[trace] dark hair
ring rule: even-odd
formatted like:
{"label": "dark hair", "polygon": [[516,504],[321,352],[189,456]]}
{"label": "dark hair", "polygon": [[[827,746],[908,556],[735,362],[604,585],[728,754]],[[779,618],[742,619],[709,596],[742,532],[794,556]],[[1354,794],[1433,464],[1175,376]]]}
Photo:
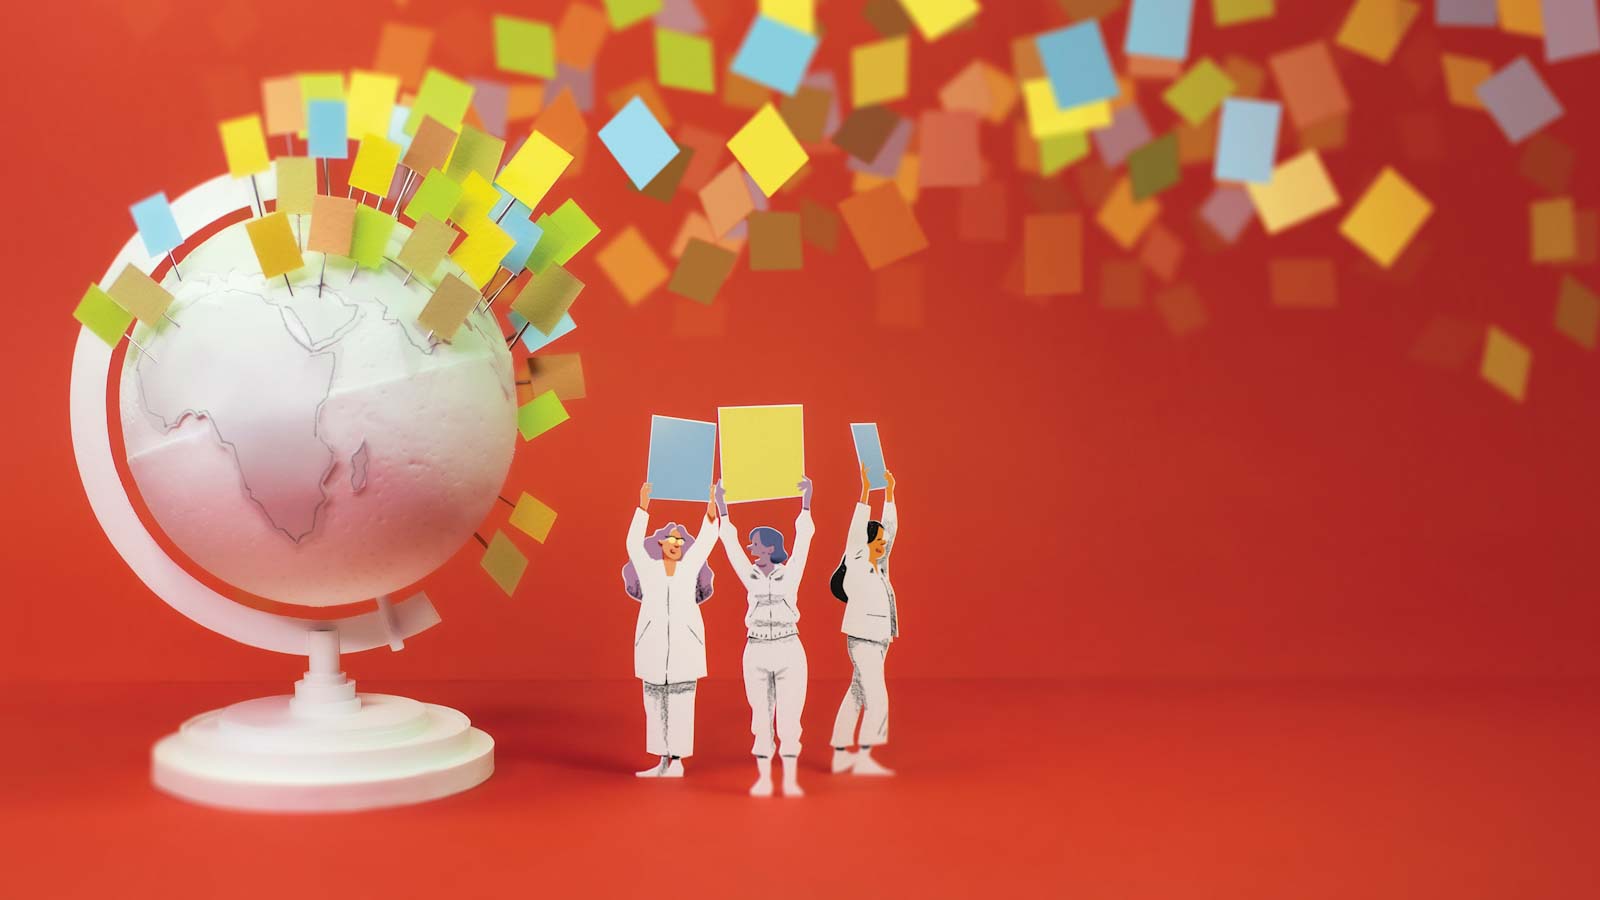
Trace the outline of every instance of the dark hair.
{"label": "dark hair", "polygon": [[750,538],[752,542],[759,538],[762,544],[773,548],[771,555],[771,561],[776,564],[784,563],[789,559],[789,555],[785,548],[783,534],[771,526],[760,526],[753,529],[750,533]]}
{"label": "dark hair", "polygon": [[[848,557],[842,556],[841,561],[830,579],[830,591],[840,602],[848,602],[848,596],[844,588]],[[870,520],[867,524],[867,539],[869,543],[876,539],[883,526],[878,520]]]}
{"label": "dark hair", "polygon": [[[651,559],[662,560],[662,550],[659,542],[676,530],[682,531],[684,535],[684,553],[694,545],[694,538],[688,534],[688,530],[674,523],[670,522],[644,538],[643,545],[646,553]],[[714,574],[709,564],[704,564],[698,574],[696,586],[696,603],[702,603],[711,597],[714,589],[713,582]],[[622,576],[626,593],[637,601],[642,601],[642,586],[637,572],[631,560],[622,568]]]}

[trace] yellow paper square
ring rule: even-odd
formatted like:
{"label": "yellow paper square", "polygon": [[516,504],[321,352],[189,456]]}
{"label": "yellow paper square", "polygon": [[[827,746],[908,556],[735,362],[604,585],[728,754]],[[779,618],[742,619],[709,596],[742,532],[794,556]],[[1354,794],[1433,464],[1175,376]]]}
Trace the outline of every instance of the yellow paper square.
{"label": "yellow paper square", "polygon": [[381,73],[362,71],[351,72],[347,101],[347,137],[351,140],[359,140],[368,134],[387,135],[400,81],[397,76]]}
{"label": "yellow paper square", "polygon": [[1530,259],[1536,263],[1570,262],[1577,254],[1577,235],[1574,203],[1572,197],[1559,197],[1531,203],[1529,207],[1530,219]]}
{"label": "yellow paper square", "polygon": [[222,121],[218,127],[230,175],[237,178],[264,172],[271,166],[260,116],[252,114]]}
{"label": "yellow paper square", "polygon": [[461,182],[462,192],[461,197],[451,215],[451,219],[462,227],[462,231],[471,231],[470,224],[487,216],[499,199],[499,194],[491,183],[476,171],[470,171]]}
{"label": "yellow paper square", "polygon": [[1133,200],[1131,179],[1123,175],[1112,189],[1097,215],[1097,223],[1125,250],[1130,249],[1159,215],[1160,207],[1155,197],[1148,197],[1141,201]]}
{"label": "yellow paper square", "polygon": [[540,132],[534,131],[508,162],[497,178],[497,183],[531,210],[535,210],[549,190],[573,160],[573,156]]}
{"label": "yellow paper square", "polygon": [[481,566],[494,582],[508,597],[512,596],[526,569],[528,562],[526,558],[502,531],[497,530],[488,544],[480,561]]}
{"label": "yellow paper square", "polygon": [[815,33],[815,0],[760,0],[758,7],[761,15],[807,33]]}
{"label": "yellow paper square", "polygon": [[246,222],[247,233],[262,269],[264,277],[270,279],[301,268],[304,264],[299,246],[292,231],[285,213],[280,211]]}
{"label": "yellow paper square", "polygon": [[1410,28],[1420,11],[1420,5],[1408,0],[1356,0],[1347,14],[1335,40],[1339,46],[1380,63],[1387,63],[1392,57],[1406,31]]}
{"label": "yellow paper square", "polygon": [[355,189],[382,197],[386,195],[393,182],[393,176],[399,160],[401,149],[398,145],[375,133],[368,133],[362,137],[348,179],[348,185]]}
{"label": "yellow paper square", "polygon": [[728,148],[766,196],[770,197],[807,163],[808,156],[773,105],[768,102],[726,143]]}
{"label": "yellow paper square", "polygon": [[1527,346],[1499,328],[1492,325],[1488,327],[1480,369],[1480,377],[1520,404],[1525,398],[1527,382],[1531,366],[1531,351]]}
{"label": "yellow paper square", "polygon": [[979,11],[977,0],[900,0],[901,5],[924,39],[930,42],[937,40],[958,26],[973,18]]}
{"label": "yellow paper square", "polygon": [[298,215],[310,214],[316,190],[316,172],[315,161],[308,157],[280,157],[274,161],[277,186],[277,211]]}
{"label": "yellow paper square", "polygon": [[1042,78],[1024,81],[1022,86],[1025,107],[1031,134],[1039,140],[1070,133],[1080,133],[1110,125],[1112,118],[1112,108],[1109,100],[1102,100],[1064,109],[1058,107],[1049,81]]}
{"label": "yellow paper square", "polygon": [[909,40],[903,35],[858,45],[851,50],[852,104],[857,107],[879,104],[903,98],[907,94],[909,59]]}
{"label": "yellow paper square", "polygon": [[528,493],[522,492],[508,520],[510,524],[540,543],[544,543],[557,518],[556,511]]}
{"label": "yellow paper square", "polygon": [[1484,105],[1477,95],[1476,88],[1493,74],[1494,68],[1487,60],[1463,55],[1443,53],[1441,59],[1449,100],[1454,105],[1467,108],[1482,109]]}
{"label": "yellow paper square", "polygon": [[798,484],[805,474],[803,427],[803,407],[799,405],[720,407],[718,411],[718,432],[721,480],[729,503],[790,498],[800,496]]}
{"label": "yellow paper square", "polygon": [[[307,134],[305,122],[309,103],[314,100],[346,100],[344,74],[337,72],[324,72],[322,73],[301,73],[295,76],[299,84],[301,109],[300,123],[297,136],[304,140]],[[383,132],[387,131],[386,123]]]}
{"label": "yellow paper square", "polygon": [[1271,180],[1265,184],[1246,183],[1245,188],[1267,233],[1275,234],[1338,206],[1339,196],[1316,150],[1307,150],[1275,166]]}
{"label": "yellow paper square", "polygon": [[1501,29],[1508,33],[1534,37],[1542,36],[1543,30],[1541,0],[1498,0],[1498,20]]}
{"label": "yellow paper square", "polygon": [[505,256],[516,244],[515,238],[490,221],[481,220],[468,230],[467,236],[451,254],[451,258],[461,269],[474,286],[481,290],[495,274]]}
{"label": "yellow paper square", "polygon": [[629,305],[636,305],[668,280],[670,273],[661,259],[635,226],[629,225],[595,255],[597,263]]}
{"label": "yellow paper square", "polygon": [[1362,250],[1383,268],[1390,267],[1431,213],[1432,204],[1391,167],[1385,167],[1341,222],[1340,233]]}

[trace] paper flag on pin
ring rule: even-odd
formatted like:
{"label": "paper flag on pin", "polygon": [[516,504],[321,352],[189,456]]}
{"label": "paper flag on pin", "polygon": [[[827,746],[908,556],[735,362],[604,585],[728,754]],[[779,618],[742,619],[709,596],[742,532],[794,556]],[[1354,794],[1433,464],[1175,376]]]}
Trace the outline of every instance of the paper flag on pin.
{"label": "paper flag on pin", "polygon": [[473,86],[436,69],[430,68],[425,73],[411,107],[411,112],[404,127],[406,134],[415,134],[424,116],[431,116],[448,129],[454,130],[460,128],[473,94]]}
{"label": "paper flag on pin", "polygon": [[560,424],[568,420],[569,416],[556,393],[552,390],[538,395],[532,400],[518,408],[518,429],[525,441],[532,440]]}
{"label": "paper flag on pin", "polygon": [[533,131],[499,174],[496,182],[530,209],[536,209],[554,183],[573,160],[573,156],[539,131]]}
{"label": "paper flag on pin", "polygon": [[445,169],[446,174],[458,182],[463,181],[469,172],[477,172],[487,181],[492,181],[499,169],[505,141],[468,125],[463,127]]}
{"label": "paper flag on pin", "polygon": [[314,198],[311,227],[306,244],[308,250],[344,257],[349,256],[357,204],[356,200],[319,194]]}
{"label": "paper flag on pin", "polygon": [[678,155],[678,148],[641,98],[633,97],[597,134],[636,188],[643,188]]}
{"label": "paper flag on pin", "polygon": [[441,221],[449,219],[461,198],[462,188],[458,183],[438,169],[429,171],[405,208],[405,214],[413,220],[420,222],[427,214]]}
{"label": "paper flag on pin", "polygon": [[418,316],[418,324],[447,342],[452,339],[468,315],[482,298],[477,289],[453,274],[446,274]]}
{"label": "paper flag on pin", "polygon": [[173,296],[142,271],[130,264],[126,266],[111,286],[108,292],[114,301],[150,328],[157,328],[162,322],[162,318],[173,301]]}
{"label": "paper flag on pin", "polygon": [[381,197],[386,196],[393,182],[394,174],[400,155],[400,146],[377,134],[368,133],[361,140],[348,177],[348,184],[355,189]]}
{"label": "paper flag on pin", "polygon": [[552,389],[562,401],[582,399],[586,396],[586,386],[580,353],[559,353],[527,357],[527,362],[530,379],[529,389],[536,395]]}
{"label": "paper flag on pin", "polygon": [[373,270],[381,267],[389,239],[397,222],[393,216],[360,204],[356,209],[350,252],[351,258],[362,268]]}
{"label": "paper flag on pin", "polygon": [[476,171],[469,171],[461,182],[462,195],[451,215],[451,219],[465,231],[470,231],[474,222],[485,219],[490,215],[500,196],[492,184]]}
{"label": "paper flag on pin", "polygon": [[543,271],[536,273],[512,303],[512,310],[521,316],[539,331],[548,334],[555,328],[586,285],[559,265],[552,265]]}
{"label": "paper flag on pin", "polygon": [[431,281],[439,265],[458,236],[457,229],[429,215],[425,215],[416,224],[397,254],[396,261],[409,272],[421,278]]}
{"label": "paper flag on pin", "polygon": [[302,215],[311,213],[316,190],[316,172],[315,161],[308,157],[280,157],[274,161],[277,181],[277,210],[284,213]]}
{"label": "paper flag on pin", "polygon": [[529,260],[528,267],[537,273],[542,271],[551,264],[564,264],[599,234],[600,229],[574,200],[568,200],[553,212],[540,217],[537,223],[543,230],[543,234]]}
{"label": "paper flag on pin", "polygon": [[275,77],[262,80],[262,94],[266,133],[270,135],[291,135],[299,133],[304,128],[304,109],[298,77],[292,76]]}
{"label": "paper flag on pin", "polygon": [[512,596],[526,570],[528,562],[526,558],[503,532],[497,530],[487,545],[480,562],[481,566],[494,582],[508,597]]}
{"label": "paper flag on pin", "polygon": [[260,116],[252,114],[219,122],[219,131],[230,175],[237,178],[264,172],[271,166]]}
{"label": "paper flag on pin", "polygon": [[275,212],[266,216],[248,221],[246,225],[247,234],[260,264],[265,278],[270,279],[300,269],[304,264],[303,257],[285,213]]}
{"label": "paper flag on pin", "polygon": [[399,84],[398,76],[378,72],[354,71],[350,76],[347,103],[346,137],[350,140],[362,140],[366,135],[373,134],[383,135],[387,134],[392,111],[395,105]]}
{"label": "paper flag on pin", "polygon": [[425,173],[435,169],[443,170],[453,150],[457,137],[457,132],[431,117],[424,117],[420,123],[401,161],[403,166],[415,173]]}
{"label": "paper flag on pin", "polygon": [[499,70],[548,79],[556,76],[554,32],[546,22],[497,14],[493,19],[495,63]]}
{"label": "paper flag on pin", "polygon": [[540,543],[545,542],[557,518],[556,511],[528,493],[522,492],[508,520],[510,524]]}
{"label": "paper flag on pin", "polygon": [[141,238],[150,255],[159,256],[167,253],[182,244],[183,238],[164,192],[155,194],[132,205],[130,210]]}
{"label": "paper flag on pin", "polygon": [[475,224],[466,237],[455,249],[451,257],[475,287],[481,290],[498,271],[500,262],[515,245],[515,239],[492,222],[485,220]]}
{"label": "paper flag on pin", "polygon": [[114,347],[119,343],[134,317],[97,285],[91,284],[74,310],[73,317],[109,346]]}
{"label": "paper flag on pin", "polygon": [[348,146],[346,116],[346,106],[343,100],[312,100],[308,105],[307,113],[308,125],[308,155],[320,159],[348,159]]}

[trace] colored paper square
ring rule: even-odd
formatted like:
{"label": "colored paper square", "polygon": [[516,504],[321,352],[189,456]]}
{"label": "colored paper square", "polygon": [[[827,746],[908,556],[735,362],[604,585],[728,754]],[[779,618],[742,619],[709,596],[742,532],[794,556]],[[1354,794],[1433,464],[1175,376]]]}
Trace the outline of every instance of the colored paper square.
{"label": "colored paper square", "polygon": [[703,304],[711,304],[732,271],[737,258],[736,253],[697,238],[691,238],[678,261],[667,287],[670,292]]}
{"label": "colored paper square", "polygon": [[1565,111],[1542,78],[1526,57],[1519,57],[1476,87],[1478,97],[1508,140],[1515,145],[1560,118]]}
{"label": "colored paper square", "polygon": [[768,102],[727,142],[727,147],[764,194],[770,197],[804,166],[809,158],[773,105]]}
{"label": "colored paper square", "polygon": [[172,295],[141,270],[130,264],[125,267],[107,291],[111,298],[120,306],[148,327],[156,328],[161,325],[163,317],[173,301]]}
{"label": "colored paper square", "polygon": [[651,486],[651,500],[676,500],[705,502],[709,500],[714,468],[717,428],[716,423],[653,415],[651,421],[646,480]]}
{"label": "colored paper square", "polygon": [[884,103],[903,98],[908,93],[909,41],[906,37],[895,37],[858,45],[851,49],[852,106],[861,107]]}
{"label": "colored paper square", "polygon": [[280,157],[274,161],[277,189],[277,210],[291,214],[310,214],[316,193],[317,174],[315,161],[308,157]]}
{"label": "colored paper square", "polygon": [[968,187],[976,185],[982,180],[983,166],[979,133],[979,117],[973,113],[929,110],[922,113],[918,125],[922,151],[920,159],[919,182],[922,187]]}
{"label": "colored paper square", "polygon": [[183,244],[183,237],[180,231],[165,193],[161,191],[130,206],[130,211],[142,241],[148,253],[153,256],[165,254]]}
{"label": "colored paper square", "polygon": [[1285,258],[1271,260],[1268,265],[1269,296],[1273,305],[1282,308],[1315,309],[1329,309],[1337,306],[1336,271],[1332,260],[1325,258]]}
{"label": "colored paper square", "polygon": [[530,379],[529,389],[534,396],[551,389],[564,401],[586,398],[586,386],[580,354],[576,353],[548,354],[528,357],[527,362]]}
{"label": "colored paper square", "polygon": [[1183,258],[1185,247],[1174,232],[1157,222],[1148,231],[1139,254],[1139,263],[1165,282],[1172,281]]}
{"label": "colored paper square", "polygon": [[460,129],[465,115],[470,105],[473,89],[470,84],[431,67],[425,73],[414,100],[404,129],[407,134],[415,134],[424,117],[432,117],[445,127],[453,131]]}
{"label": "colored paper square", "polygon": [[458,133],[431,117],[425,117],[419,124],[401,160],[401,164],[415,173],[425,173],[435,169],[443,170],[452,154]]}
{"label": "colored paper square", "polygon": [[800,496],[799,482],[805,477],[803,410],[801,405],[718,407],[718,429],[720,452],[720,477],[728,504],[792,498]]}
{"label": "colored paper square", "polygon": [[715,237],[719,238],[725,235],[755,209],[741,166],[730,164],[715,176],[698,194]]}
{"label": "colored paper square", "polygon": [[556,68],[554,33],[548,23],[506,15],[494,15],[493,20],[495,62],[497,69],[543,78],[554,77]]}
{"label": "colored paper square", "polygon": [[1024,104],[1032,135],[1039,140],[1070,133],[1080,133],[1104,127],[1112,123],[1113,112],[1110,102],[1103,100],[1091,101],[1081,105],[1063,108],[1059,105],[1048,80],[1034,79],[1022,83]]}
{"label": "colored paper square", "polygon": [[1335,38],[1336,45],[1381,64],[1389,62],[1403,37],[1421,11],[1420,4],[1406,0],[1356,0],[1347,13]]}
{"label": "colored paper square", "polygon": [[900,0],[901,6],[924,40],[933,42],[969,21],[980,11],[976,0]]}
{"label": "colored paper square", "polygon": [[1234,91],[1235,85],[1231,78],[1209,58],[1202,58],[1164,92],[1163,100],[1190,125],[1198,125],[1212,114],[1227,96]]}
{"label": "colored paper square", "polygon": [[464,183],[469,173],[477,173],[487,182],[493,182],[499,169],[505,142],[501,139],[469,125],[464,124],[445,168],[445,173],[459,183]]}
{"label": "colored paper square", "polygon": [[480,561],[480,565],[493,581],[508,597],[512,596],[527,568],[528,560],[502,531],[497,530],[485,549]]}
{"label": "colored paper square", "polygon": [[1256,21],[1273,16],[1275,11],[1275,0],[1211,0],[1214,24],[1219,27],[1226,27]]}
{"label": "colored paper square", "polygon": [[264,172],[271,166],[261,120],[258,115],[248,115],[220,122],[218,127],[230,175],[237,178]]}
{"label": "colored paper square", "polygon": [[1036,213],[1025,216],[1023,222],[1023,293],[1028,296],[1081,293],[1083,285],[1083,219],[1078,213]]}
{"label": "colored paper square", "polygon": [[596,254],[596,262],[629,306],[635,306],[668,281],[670,273],[665,264],[636,227],[629,225]]}
{"label": "colored paper square", "polygon": [[802,237],[808,243],[828,253],[834,252],[837,246],[840,217],[827,207],[808,199],[802,201],[800,213]]}
{"label": "colored paper square", "polygon": [[263,116],[265,133],[272,136],[297,134],[304,128],[304,114],[298,77],[290,76],[262,79]]}
{"label": "colored paper square", "polygon": [[1118,96],[1119,89],[1110,64],[1098,22],[1090,20],[1040,35],[1034,40],[1057,105],[1061,108],[1070,108]]}
{"label": "colored paper square", "polygon": [[538,131],[534,131],[511,158],[495,181],[532,210],[536,208],[556,181],[572,162],[572,155]]}
{"label": "colored paper square", "polygon": [[766,211],[752,213],[747,220],[749,225],[749,266],[752,271],[780,271],[797,270],[802,267],[803,259],[801,228],[801,217],[799,213]]}
{"label": "colored paper square", "polygon": [[513,312],[507,315],[515,332],[522,335],[521,340],[528,353],[536,353],[551,343],[576,329],[576,324],[570,314],[563,317],[554,329],[547,333],[529,326],[524,331],[523,326],[527,324],[525,319]]}
{"label": "colored paper square", "polygon": [[1149,142],[1128,157],[1128,169],[1133,191],[1133,198],[1137,201],[1157,194],[1176,184],[1180,176],[1177,138],[1175,134],[1168,134]]}
{"label": "colored paper square", "polygon": [[671,203],[675,196],[695,155],[695,149],[680,145],[678,155],[653,179],[644,188],[640,189],[640,193],[662,203]]}
{"label": "colored paper square", "polygon": [[1498,23],[1497,0],[1434,0],[1436,25],[1446,26],[1494,28]]}
{"label": "colored paper square", "polygon": [[894,183],[886,183],[846,198],[839,205],[839,210],[869,268],[875,270],[927,248],[927,239],[911,208]]}
{"label": "colored paper square", "polygon": [[613,30],[620,31],[657,14],[662,10],[662,0],[604,0],[604,6]]}
{"label": "colored paper square", "polygon": [[460,185],[437,168],[427,174],[404,209],[405,215],[419,223],[425,215],[430,215],[441,222],[449,219],[461,198],[462,190]]}
{"label": "colored paper square", "polygon": [[340,100],[313,100],[308,105],[307,115],[308,141],[308,155],[320,159],[348,159],[348,146],[345,103]]}
{"label": "colored paper square", "polygon": [[1340,233],[1358,247],[1383,268],[1389,268],[1432,212],[1432,203],[1392,168],[1386,167],[1379,174],[1341,222]]}
{"label": "colored paper square", "polygon": [[1297,129],[1304,129],[1349,112],[1350,102],[1326,42],[1315,41],[1275,54],[1268,59],[1268,64],[1290,118]]}
{"label": "colored paper square", "polygon": [[427,58],[433,42],[433,33],[430,29],[394,22],[386,22],[382,26],[373,69],[398,75],[402,85],[409,89],[415,89],[423,76]]}
{"label": "colored paper square", "polygon": [[599,137],[637,189],[647,184],[678,155],[678,147],[641,99],[636,97],[620,109],[611,120],[598,131]]}
{"label": "colored paper square", "polygon": [[1208,322],[1208,314],[1202,300],[1191,284],[1178,284],[1157,293],[1154,299],[1154,305],[1171,335],[1176,338],[1183,338],[1204,327]]}
{"label": "colored paper square", "polygon": [[473,286],[481,290],[496,274],[504,257],[514,246],[516,240],[492,222],[481,222],[476,224],[451,254],[451,258],[461,269]]}
{"label": "colored paper square", "polygon": [[269,215],[246,221],[246,231],[262,269],[263,277],[269,279],[300,269],[304,264],[299,245],[296,240],[285,213],[275,212]]}
{"label": "colored paper square", "polygon": [[1114,109],[1109,126],[1093,131],[1093,140],[1101,160],[1109,170],[1123,164],[1131,153],[1151,140],[1152,134],[1143,112],[1136,103],[1129,103]]}
{"label": "colored paper square", "polygon": [[541,332],[548,334],[555,329],[586,285],[560,265],[551,265],[542,271],[534,273],[526,285],[513,301],[511,310]]}
{"label": "colored paper square", "polygon": [[525,441],[530,441],[547,432],[570,418],[561,401],[554,391],[546,391],[518,408],[518,429]]}
{"label": "colored paper square", "polygon": [[580,70],[592,70],[601,49],[610,32],[610,27],[604,13],[592,6],[582,3],[569,3],[565,10],[555,32],[555,53],[558,63]]}
{"label": "colored paper square", "polygon": [[361,204],[356,210],[350,250],[350,256],[360,268],[375,270],[382,266],[387,246],[397,221],[393,216]]}
{"label": "colored paper square", "polygon": [[1600,330],[1600,298],[1574,277],[1564,276],[1560,286],[1555,317],[1555,325],[1558,331],[1571,339],[1585,350],[1595,351]]}
{"label": "colored paper square", "polygon": [[544,232],[527,264],[536,273],[544,271],[551,263],[564,265],[595,237],[601,230],[574,200],[569,199],[554,211],[539,218],[537,222]]}
{"label": "colored paper square", "polygon": [[109,346],[116,347],[135,317],[119,305],[99,285],[90,284],[73,313],[74,319],[87,328]]}
{"label": "colored paper square", "polygon": [[410,273],[430,282],[438,267],[459,235],[456,229],[428,214],[418,220],[397,254],[396,261]]}
{"label": "colored paper square", "polygon": [[1600,7],[1592,0],[1543,0],[1541,11],[1546,63],[1554,63],[1600,53]]}
{"label": "colored paper square", "polygon": [[1572,197],[1557,197],[1529,204],[1530,230],[1530,260],[1535,263],[1563,263],[1573,261],[1577,252],[1577,239],[1575,209]]}
{"label": "colored paper square", "polygon": [[661,86],[709,94],[715,92],[712,45],[709,39],[664,28],[657,28],[655,32],[655,45],[657,81]]}
{"label": "colored paper square", "polygon": [[349,256],[357,203],[352,199],[326,195],[319,195],[314,199],[311,226],[306,243],[307,250],[339,256]]}
{"label": "colored paper square", "polygon": [[886,489],[887,483],[885,476],[886,467],[878,425],[874,423],[852,423],[850,427],[858,464],[866,466],[869,489],[873,490]]}
{"label": "colored paper square", "polygon": [[1480,377],[1519,404],[1524,401],[1531,364],[1531,351],[1526,345],[1499,328],[1491,325],[1487,328],[1480,366]]}
{"label": "colored paper square", "polygon": [[1497,0],[1497,16],[1500,29],[1506,33],[1530,37],[1540,37],[1544,31],[1542,12],[1542,0]]}
{"label": "colored paper square", "polygon": [[510,273],[517,274],[524,270],[538,242],[542,239],[543,229],[525,216],[509,216],[501,221],[501,227],[515,240],[513,246],[501,261],[501,266]]}
{"label": "colored paper square", "polygon": [[1182,61],[1188,54],[1194,0],[1133,0],[1123,48],[1127,54]]}
{"label": "colored paper square", "polygon": [[759,0],[758,9],[761,15],[783,24],[807,33],[816,33],[815,16],[815,0]]}
{"label": "colored paper square", "polygon": [[753,21],[730,66],[732,73],[790,96],[797,91],[819,45],[819,39],[814,35],[763,15],[758,15]]}
{"label": "colored paper square", "polygon": [[1268,234],[1275,234],[1334,208],[1339,202],[1339,197],[1316,150],[1306,150],[1278,165],[1274,170],[1272,179],[1265,184],[1246,184],[1248,196]]}
{"label": "colored paper square", "polygon": [[397,76],[372,72],[356,71],[351,73],[347,98],[347,114],[346,135],[349,140],[360,140],[367,134],[386,135],[398,92],[399,80]]}
{"label": "colored paper square", "polygon": [[375,134],[368,134],[361,140],[347,180],[349,187],[381,197],[386,196],[393,181],[401,150],[399,145]]}
{"label": "colored paper square", "polygon": [[452,339],[469,313],[474,309],[482,298],[481,293],[475,288],[454,275],[447,274],[441,281],[418,316],[418,325],[446,342]]}
{"label": "colored paper square", "polygon": [[1229,98],[1223,102],[1213,174],[1217,181],[1238,181],[1262,184],[1271,182],[1282,108],[1277,102]]}
{"label": "colored paper square", "polygon": [[508,523],[540,543],[544,543],[556,521],[557,515],[555,510],[526,492],[522,491],[508,519]]}
{"label": "colored paper square", "polygon": [[1130,250],[1138,240],[1159,215],[1160,207],[1156,198],[1135,199],[1130,178],[1125,176],[1117,181],[1101,206],[1096,217],[1097,224],[1124,250]]}
{"label": "colored paper square", "polygon": [[866,163],[873,162],[901,121],[900,117],[887,107],[871,106],[854,110],[846,117],[832,137],[833,143],[852,157]]}
{"label": "colored paper square", "polygon": [[1453,105],[1474,109],[1484,109],[1483,102],[1478,98],[1477,87],[1494,74],[1493,67],[1487,60],[1455,54],[1445,53],[1440,57],[1449,100]]}

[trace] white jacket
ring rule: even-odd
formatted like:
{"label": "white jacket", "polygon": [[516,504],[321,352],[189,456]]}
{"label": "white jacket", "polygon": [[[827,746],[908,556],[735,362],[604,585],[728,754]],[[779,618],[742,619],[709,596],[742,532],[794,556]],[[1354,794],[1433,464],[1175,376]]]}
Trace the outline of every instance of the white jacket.
{"label": "white jacket", "polygon": [[748,595],[748,607],[744,621],[750,637],[759,640],[773,640],[798,633],[797,624],[800,617],[797,602],[799,588],[815,528],[811,512],[803,508],[795,522],[794,546],[786,562],[774,565],[770,574],[764,572],[752,562],[740,543],[742,537],[727,515],[722,518],[720,538],[734,572],[739,575]]}
{"label": "white jacket", "polygon": [[866,528],[871,515],[870,505],[858,502],[851,522],[844,559],[846,566],[844,588],[848,599],[841,627],[843,634],[878,642],[887,642],[899,636],[899,623],[895,597],[889,574],[889,563],[898,533],[896,503],[885,502],[881,521],[888,544],[875,572],[870,564]]}
{"label": "white jacket", "polygon": [[692,546],[684,554],[671,577],[667,576],[663,561],[648,556],[643,545],[648,516],[644,510],[636,508],[627,534],[627,553],[639,577],[642,596],[634,638],[635,676],[648,683],[659,685],[692,681],[705,676],[707,672],[704,623],[696,601],[696,585],[699,573],[713,550],[716,540],[716,525],[711,519],[704,520]]}

